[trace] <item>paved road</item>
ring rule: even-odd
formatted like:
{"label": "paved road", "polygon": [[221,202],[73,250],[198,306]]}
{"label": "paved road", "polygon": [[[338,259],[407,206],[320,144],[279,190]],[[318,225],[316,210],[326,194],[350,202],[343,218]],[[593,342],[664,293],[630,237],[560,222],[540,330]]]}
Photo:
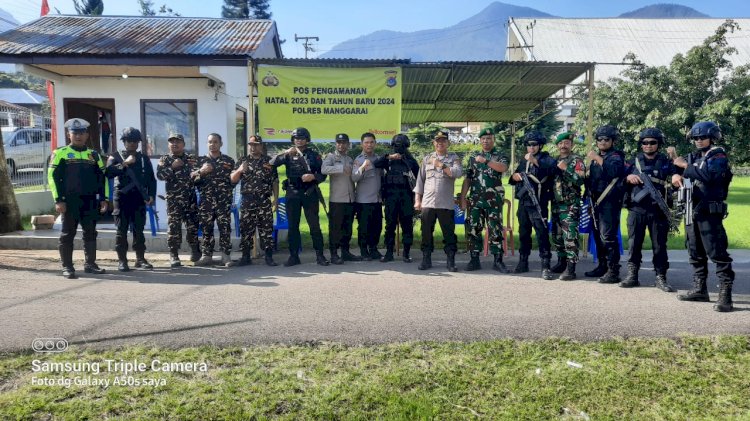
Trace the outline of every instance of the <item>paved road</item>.
{"label": "paved road", "polygon": [[[582,340],[637,336],[673,336],[688,332],[693,334],[750,333],[750,253],[744,252],[734,263],[738,281],[735,305],[739,311],[721,314],[713,311],[709,303],[685,303],[650,286],[628,290],[587,280],[568,282],[540,280],[536,272],[527,276],[499,275],[489,269],[489,261],[483,261],[483,271],[450,273],[443,271],[444,261],[437,261],[435,270],[425,273],[417,270],[417,264],[366,262],[323,268],[312,263],[313,255],[303,255],[304,265],[288,268],[257,265],[241,268],[206,268],[186,267],[173,272],[166,268],[166,254],[153,255],[157,270],[117,273],[67,280],[60,277],[54,251],[0,250],[0,329],[3,333],[0,350],[27,350],[35,337],[63,337],[72,343],[98,347],[137,343],[174,347],[208,344],[229,345],[334,341],[352,344],[382,343],[417,340],[474,340],[509,337],[518,338],[569,337]],[[671,282],[686,290],[690,279],[684,255],[672,255]],[[114,253],[103,252],[102,266],[113,267]],[[653,286],[653,272],[642,270],[642,282]],[[579,275],[594,266],[589,260],[580,265]],[[711,284],[712,300],[717,287]],[[532,268],[539,268],[538,261],[532,261]],[[468,260],[464,254],[461,266]]]}

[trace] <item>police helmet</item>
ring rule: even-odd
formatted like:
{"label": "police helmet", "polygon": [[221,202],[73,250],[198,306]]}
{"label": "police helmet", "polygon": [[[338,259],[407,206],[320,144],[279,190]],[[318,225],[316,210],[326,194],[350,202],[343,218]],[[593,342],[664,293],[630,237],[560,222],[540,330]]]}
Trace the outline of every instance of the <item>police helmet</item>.
{"label": "police helmet", "polygon": [[720,140],[722,136],[721,131],[718,125],[711,121],[703,121],[695,124],[691,129],[688,135],[690,139],[702,137],[708,137],[715,141]]}
{"label": "police helmet", "polygon": [[650,127],[642,130],[639,135],[639,141],[642,141],[647,138],[652,138],[658,140],[659,144],[660,145],[664,143],[664,136],[663,132],[659,129],[654,127]]}
{"label": "police helmet", "polygon": [[126,142],[131,141],[138,141],[138,142],[142,140],[141,131],[133,127],[127,127],[123,129],[123,130],[119,139]]}
{"label": "police helmet", "polygon": [[304,138],[309,142],[311,138],[310,132],[306,128],[302,127],[299,127],[294,130],[291,135],[291,141],[293,142],[295,138]]}
{"label": "police helmet", "polygon": [[530,142],[537,142],[540,146],[546,144],[547,140],[546,138],[540,131],[536,130],[532,130],[532,131],[527,132],[524,137],[524,143],[527,144]]}
{"label": "police helmet", "polygon": [[606,137],[611,139],[614,141],[618,140],[619,136],[619,133],[616,127],[609,125],[605,125],[598,128],[595,133],[595,138],[597,139],[601,137]]}
{"label": "police helmet", "polygon": [[403,134],[397,134],[392,138],[391,145],[393,147],[398,147],[400,146],[404,148],[408,148],[410,145],[410,141],[407,135]]}

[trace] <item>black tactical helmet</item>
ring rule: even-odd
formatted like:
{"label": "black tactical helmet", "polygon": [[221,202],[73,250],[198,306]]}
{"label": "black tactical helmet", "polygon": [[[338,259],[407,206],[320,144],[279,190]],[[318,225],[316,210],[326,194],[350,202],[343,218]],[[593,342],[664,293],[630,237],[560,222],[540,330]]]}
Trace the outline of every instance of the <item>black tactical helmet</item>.
{"label": "black tactical helmet", "polygon": [[540,146],[547,143],[547,139],[540,131],[534,130],[531,131],[527,132],[524,137],[524,142],[525,144],[531,141],[533,141],[537,142]]}
{"label": "black tactical helmet", "polygon": [[311,140],[311,136],[309,131],[305,128],[303,127],[299,127],[294,130],[291,135],[291,141],[293,142],[295,138],[305,138],[308,142]]}
{"label": "black tactical helmet", "polygon": [[122,132],[120,139],[124,141],[141,141],[142,139],[141,132],[137,129],[133,127],[125,127]]}
{"label": "black tactical helmet", "polygon": [[658,140],[660,145],[664,143],[664,137],[663,132],[659,129],[654,127],[650,127],[642,130],[639,135],[639,141],[642,141],[647,138],[653,138]]}
{"label": "black tactical helmet", "polygon": [[407,135],[403,134],[398,134],[393,137],[391,142],[391,146],[395,148],[401,147],[402,148],[408,148],[410,145],[410,141]]}
{"label": "black tactical helmet", "polygon": [[619,133],[616,127],[609,125],[605,125],[598,128],[595,133],[595,138],[597,139],[601,137],[607,137],[615,141],[619,139]]}
{"label": "black tactical helmet", "polygon": [[702,137],[710,137],[712,140],[717,141],[721,139],[722,135],[719,127],[716,123],[709,121],[703,121],[695,124],[691,129],[688,136],[691,140],[695,138]]}

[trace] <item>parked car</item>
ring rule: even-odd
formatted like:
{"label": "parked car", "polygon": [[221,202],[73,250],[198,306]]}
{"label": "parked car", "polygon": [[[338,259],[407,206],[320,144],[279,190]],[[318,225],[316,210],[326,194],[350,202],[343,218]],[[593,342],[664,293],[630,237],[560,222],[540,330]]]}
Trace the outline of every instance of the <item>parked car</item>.
{"label": "parked car", "polygon": [[28,168],[43,168],[47,165],[51,152],[50,148],[51,144],[51,130],[38,128],[19,128],[11,133],[8,137],[3,139],[6,162],[8,166],[8,171],[11,176],[15,176],[18,170]]}

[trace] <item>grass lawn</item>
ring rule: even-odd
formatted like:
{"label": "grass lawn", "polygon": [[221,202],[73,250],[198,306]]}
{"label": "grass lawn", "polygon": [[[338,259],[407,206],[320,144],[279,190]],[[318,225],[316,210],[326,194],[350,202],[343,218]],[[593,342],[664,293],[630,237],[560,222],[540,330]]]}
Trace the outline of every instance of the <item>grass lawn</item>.
{"label": "grass lawn", "polygon": [[[305,346],[264,346],[245,348],[191,348],[176,350],[134,347],[105,351],[85,351],[74,349],[55,355],[28,354],[0,354],[0,418],[5,419],[164,419],[242,419],[276,417],[287,419],[428,419],[446,419],[484,417],[491,419],[547,419],[560,417],[578,419],[750,419],[750,344],[747,336],[685,337],[674,339],[622,339],[585,343],[561,339],[533,341],[498,340],[469,343],[416,343],[355,347],[324,343]],[[105,359],[145,362],[149,370],[131,375],[133,379],[164,379],[163,386],[64,386],[32,385],[32,378],[89,378],[115,380],[122,372],[107,372]],[[101,373],[32,373],[34,358],[46,362],[100,362]],[[207,362],[207,372],[156,372],[149,369],[153,358],[165,362]]]}

